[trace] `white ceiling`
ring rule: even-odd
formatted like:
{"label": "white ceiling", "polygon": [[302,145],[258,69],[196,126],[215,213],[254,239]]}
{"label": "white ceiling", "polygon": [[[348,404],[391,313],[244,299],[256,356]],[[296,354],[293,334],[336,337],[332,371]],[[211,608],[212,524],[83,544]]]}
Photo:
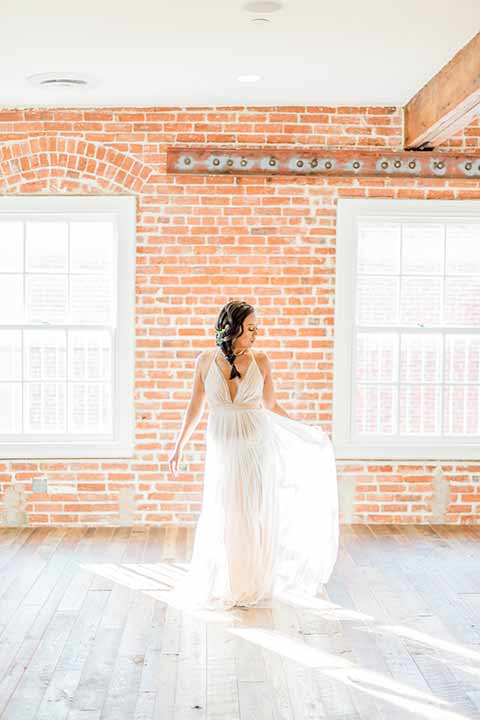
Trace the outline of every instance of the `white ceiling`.
{"label": "white ceiling", "polygon": [[[251,22],[254,15],[243,10],[244,0],[139,0],[129,3],[110,0],[82,0],[76,4],[63,0],[3,0],[2,5],[2,42],[0,48],[0,107],[185,106],[218,105],[404,105],[480,28],[480,0],[285,0],[283,9],[271,15],[269,24]],[[30,74],[46,72],[86,74],[99,82],[87,89],[34,88],[25,80]],[[238,83],[237,75],[253,73],[263,76],[257,84]]]}

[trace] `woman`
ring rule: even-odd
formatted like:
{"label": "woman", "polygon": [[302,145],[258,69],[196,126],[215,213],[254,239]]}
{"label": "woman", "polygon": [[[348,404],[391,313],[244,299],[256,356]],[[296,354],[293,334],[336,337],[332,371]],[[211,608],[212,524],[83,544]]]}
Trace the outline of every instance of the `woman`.
{"label": "woman", "polygon": [[203,504],[195,535],[192,559],[188,575],[176,589],[189,605],[202,608],[269,607],[274,596],[290,592],[314,597],[330,577],[338,553],[338,503],[335,459],[328,435],[320,428],[291,419],[276,400],[269,360],[264,352],[252,350],[258,331],[256,314],[252,305],[242,301],[231,301],[222,308],[216,322],[216,350],[203,351],[197,358],[192,394],[175,447],[169,459],[170,470],[177,476],[181,451],[201,418],[206,398],[210,407],[207,425]]}

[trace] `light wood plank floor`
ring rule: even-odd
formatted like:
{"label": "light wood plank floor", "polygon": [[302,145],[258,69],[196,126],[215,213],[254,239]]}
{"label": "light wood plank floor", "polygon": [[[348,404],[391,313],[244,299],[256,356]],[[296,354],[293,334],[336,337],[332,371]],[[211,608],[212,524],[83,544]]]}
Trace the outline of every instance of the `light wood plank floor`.
{"label": "light wood plank floor", "polygon": [[7,720],[185,720],[211,718],[217,720],[369,720],[419,718],[450,720],[480,717],[480,527],[342,525],[340,555],[326,594],[309,605],[276,601],[273,609],[185,612],[167,601],[172,575],[183,573],[191,553],[193,534],[192,528],[0,528],[0,719]]}

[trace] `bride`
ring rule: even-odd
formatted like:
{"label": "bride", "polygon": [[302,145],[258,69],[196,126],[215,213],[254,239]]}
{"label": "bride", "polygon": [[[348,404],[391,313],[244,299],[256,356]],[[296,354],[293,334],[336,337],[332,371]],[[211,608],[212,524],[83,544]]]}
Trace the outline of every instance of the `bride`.
{"label": "bride", "polygon": [[331,575],[338,554],[338,500],[335,458],[329,437],[320,426],[309,425],[290,418],[276,400],[269,359],[265,352],[252,349],[258,333],[257,318],[253,307],[244,301],[231,301],[221,309],[216,322],[216,349],[203,351],[196,360],[192,393],[175,446],[168,460],[171,471],[176,477],[182,450],[201,418],[207,400],[209,409],[206,436],[203,504],[195,535],[192,559],[186,576],[175,589],[191,607],[227,609],[237,606],[270,607],[274,597],[290,593],[312,597],[318,594]]}

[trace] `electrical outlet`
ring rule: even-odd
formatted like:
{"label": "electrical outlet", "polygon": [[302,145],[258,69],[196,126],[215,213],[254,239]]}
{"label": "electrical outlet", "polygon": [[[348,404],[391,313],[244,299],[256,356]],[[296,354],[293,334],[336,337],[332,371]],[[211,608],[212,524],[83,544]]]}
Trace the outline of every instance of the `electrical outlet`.
{"label": "electrical outlet", "polygon": [[47,478],[33,478],[32,481],[32,492],[37,493],[46,493],[47,491],[48,485]]}

